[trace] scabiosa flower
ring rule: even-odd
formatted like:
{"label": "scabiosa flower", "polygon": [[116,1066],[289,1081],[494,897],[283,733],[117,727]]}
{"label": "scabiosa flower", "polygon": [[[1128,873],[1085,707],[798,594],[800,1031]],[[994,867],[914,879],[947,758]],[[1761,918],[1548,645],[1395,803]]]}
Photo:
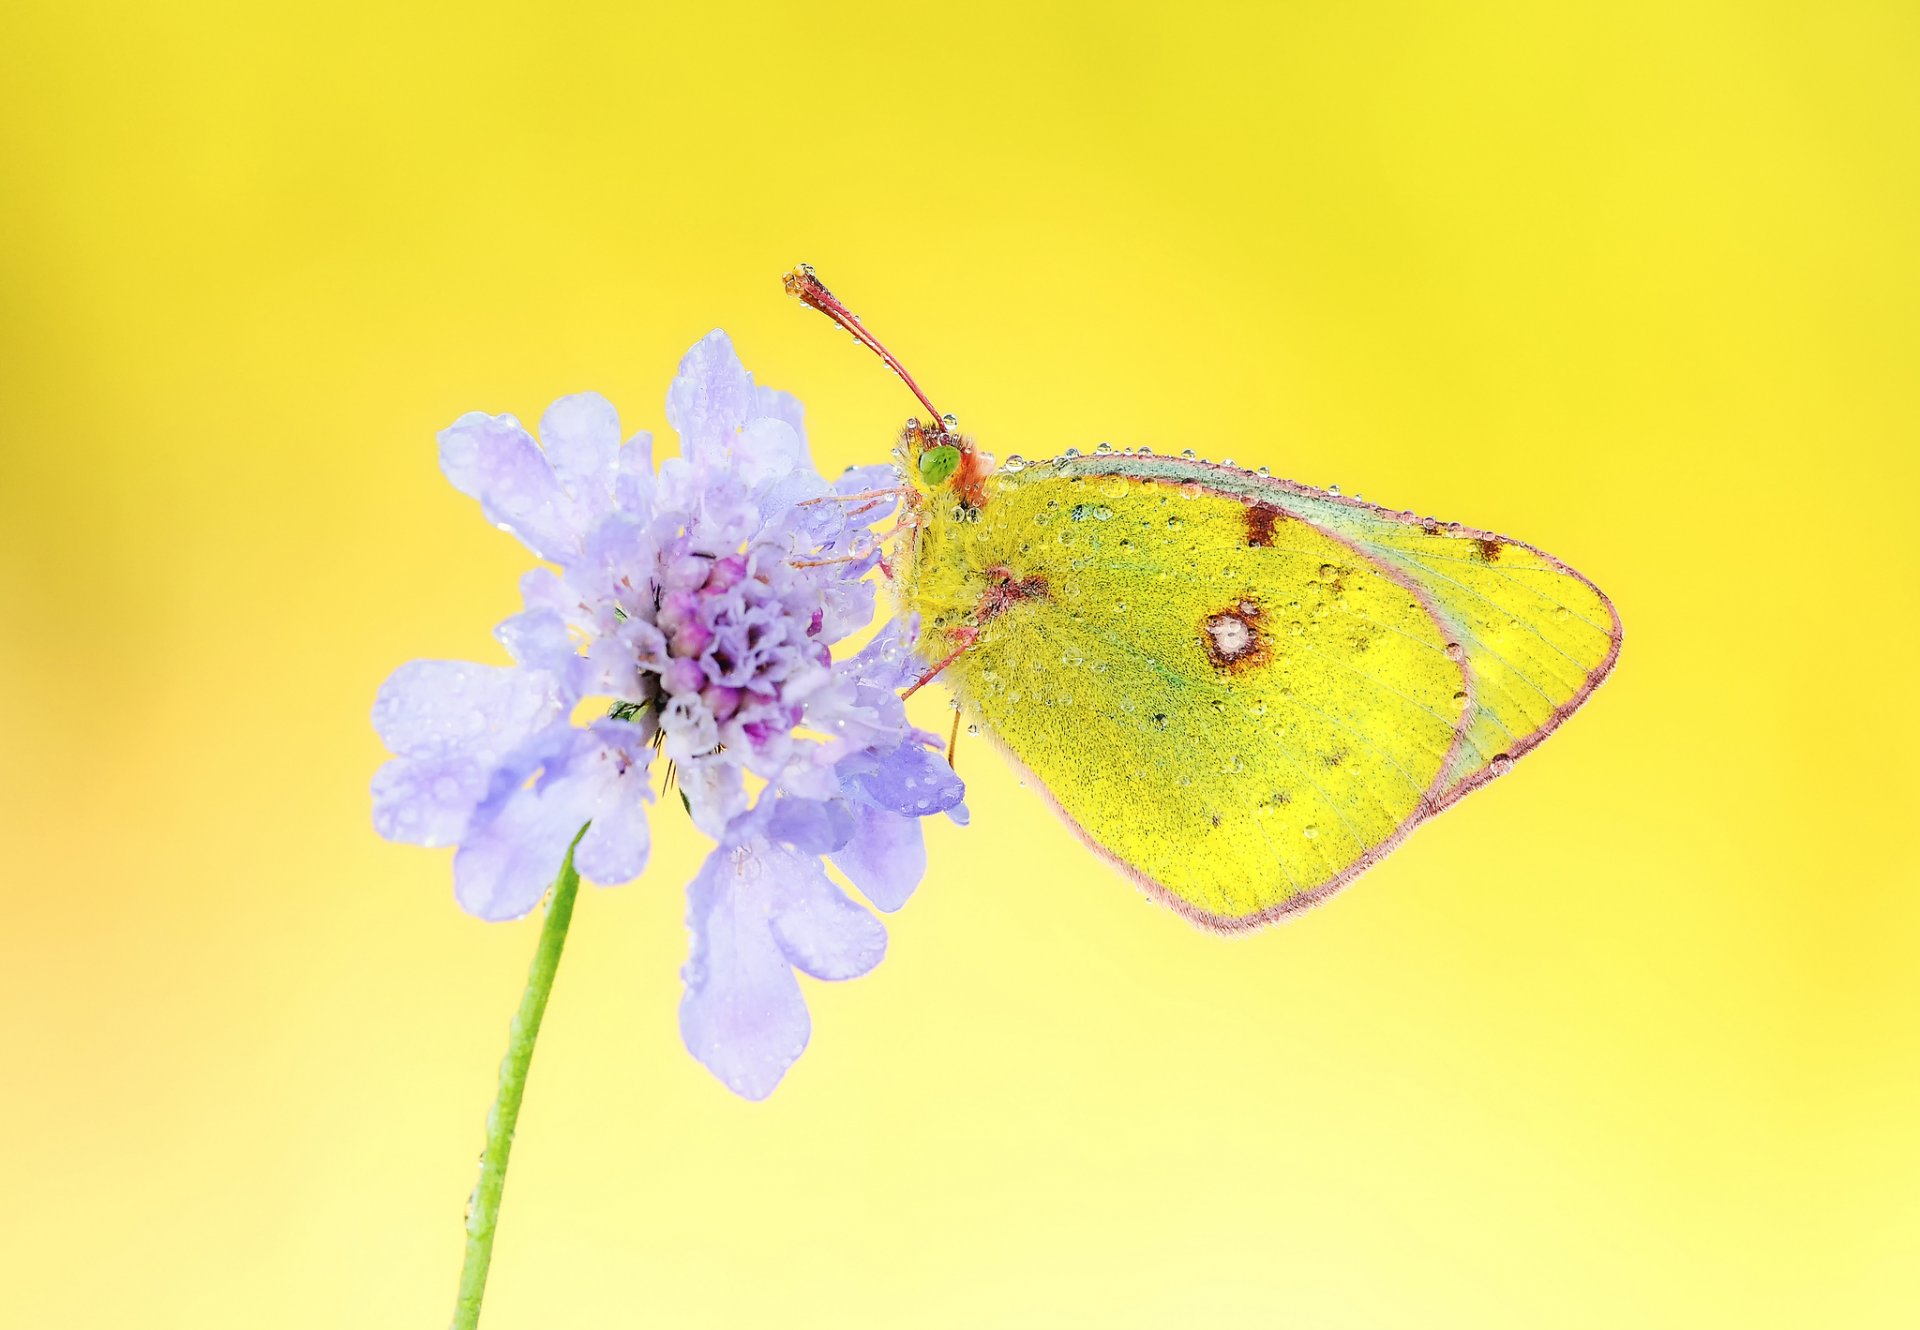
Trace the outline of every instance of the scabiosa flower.
{"label": "scabiosa flower", "polygon": [[870,529],[894,500],[848,498],[894,484],[890,466],[851,470],[830,486],[810,463],[797,399],[756,385],[718,330],[690,349],[667,396],[667,418],[681,439],[681,455],[654,468],[647,433],[622,444],[614,407],[594,393],[562,398],[545,412],[536,441],[514,417],[469,413],[440,434],[440,465],[451,482],[548,564],[521,579],[524,609],[495,630],[514,665],[419,660],[400,667],[379,691],[373,723],[395,756],[373,779],[374,825],[389,840],[454,847],[455,896],[467,911],[489,921],[521,917],[537,906],[571,846],[578,874],[606,886],[630,881],[646,867],[650,808],[661,780],[715,847],[688,887],[689,955],[680,1018],[686,1047],[736,1094],[763,1099],[806,1046],[810,1021],[794,972],[841,980],[868,972],[885,953],[885,928],[826,875],[829,861],[880,911],[900,908],[926,867],[919,818],[941,811],[964,822],[963,787],[939,755],[937,737],[910,726],[898,693],[911,672],[913,623],[894,620],[857,653],[840,645],[873,621],[878,549]]}

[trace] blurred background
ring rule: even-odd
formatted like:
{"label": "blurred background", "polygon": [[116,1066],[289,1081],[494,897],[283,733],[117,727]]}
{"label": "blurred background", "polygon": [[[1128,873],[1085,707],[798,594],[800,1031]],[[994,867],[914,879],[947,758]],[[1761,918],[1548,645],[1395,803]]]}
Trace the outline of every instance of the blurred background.
{"label": "blurred background", "polygon": [[722,324],[760,380],[801,394],[822,468],[881,459],[912,402],[875,361],[779,292],[780,273],[806,258],[993,452],[1037,455],[1102,441],[1198,451],[1538,542],[1610,591],[1628,626],[1622,666],[1588,708],[1514,774],[1435,822],[1328,909],[1231,943],[1195,932],[1092,860],[977,739],[959,749],[976,823],[932,829],[933,867],[872,977],[810,988],[814,1045],[769,1103],[737,1102],[682,1051],[675,1024],[693,831],[666,817],[645,879],[583,896],[520,1126],[485,1325],[1544,1327],[1910,1325],[1920,1287],[1920,899],[1915,488],[1920,11],[1908,2],[1605,4],[903,7],[106,4],[14,0],[0,19],[0,807],[7,856],[0,944],[0,1320],[17,1327],[416,1327],[448,1318],[483,1115],[538,924],[480,925],[454,907],[447,854],[383,844],[369,828],[370,701],[388,670],[416,655],[504,660],[490,636],[529,558],[438,475],[434,431],[468,408],[536,416],[553,396],[594,387],[653,430],[680,352]]}

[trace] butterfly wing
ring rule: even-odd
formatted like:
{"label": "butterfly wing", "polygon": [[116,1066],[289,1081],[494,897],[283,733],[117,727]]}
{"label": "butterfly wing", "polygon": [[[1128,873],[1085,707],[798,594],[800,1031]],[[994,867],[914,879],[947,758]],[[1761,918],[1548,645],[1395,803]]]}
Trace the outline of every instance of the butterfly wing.
{"label": "butterfly wing", "polygon": [[941,630],[968,624],[977,635],[944,676],[1089,845],[1199,924],[1228,930],[1256,926],[1325,899],[1399,843],[1418,822],[1507,768],[1585,700],[1616,660],[1621,628],[1609,602],[1581,576],[1531,547],[1480,531],[1434,523],[1225,466],[1173,458],[1113,454],[1063,459],[995,473],[974,521],[937,524],[924,557],[951,564],[952,576],[928,578],[929,650],[940,649]]}

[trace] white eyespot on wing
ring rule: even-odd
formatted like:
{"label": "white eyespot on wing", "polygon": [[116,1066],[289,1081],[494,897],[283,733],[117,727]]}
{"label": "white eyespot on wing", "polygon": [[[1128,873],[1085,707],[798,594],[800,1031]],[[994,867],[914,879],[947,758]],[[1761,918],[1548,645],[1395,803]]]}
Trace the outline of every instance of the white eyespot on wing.
{"label": "white eyespot on wing", "polygon": [[1212,639],[1214,654],[1227,661],[1235,660],[1245,655],[1253,647],[1253,633],[1248,624],[1240,617],[1229,614],[1220,614],[1205,621],[1205,630]]}

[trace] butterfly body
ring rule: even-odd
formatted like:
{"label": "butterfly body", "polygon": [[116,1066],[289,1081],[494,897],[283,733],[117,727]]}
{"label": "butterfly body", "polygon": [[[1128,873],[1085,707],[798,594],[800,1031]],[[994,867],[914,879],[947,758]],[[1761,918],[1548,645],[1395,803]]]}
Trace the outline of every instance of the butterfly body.
{"label": "butterfly body", "polygon": [[[1232,467],[1185,458],[1104,452],[999,468],[964,440],[958,477],[917,485],[917,526],[896,583],[902,606],[922,618],[921,653],[965,710],[1036,783],[1085,842],[1148,891],[1203,926],[1226,931],[1259,926],[1323,900],[1396,846],[1422,820],[1509,767],[1587,697],[1618,657],[1620,626],[1609,602],[1585,579],[1532,547],[1481,531],[1426,521]],[[955,436],[909,430],[903,449],[910,479],[928,450]]]}
{"label": "butterfly body", "polygon": [[1421,518],[1224,464],[1102,447],[1093,454],[998,466],[939,411],[899,362],[804,264],[785,276],[786,289],[880,356],[930,412],[930,425],[910,421],[896,450],[908,512],[894,582],[901,609],[920,619],[921,684],[937,676],[1087,844],[1147,891],[1203,927],[1230,932],[1259,926],[1323,901],[1393,849],[1424,819],[1508,770],[1586,700],[1618,660],[1622,625],[1611,603],[1589,580],[1532,546],[1484,531]]}

